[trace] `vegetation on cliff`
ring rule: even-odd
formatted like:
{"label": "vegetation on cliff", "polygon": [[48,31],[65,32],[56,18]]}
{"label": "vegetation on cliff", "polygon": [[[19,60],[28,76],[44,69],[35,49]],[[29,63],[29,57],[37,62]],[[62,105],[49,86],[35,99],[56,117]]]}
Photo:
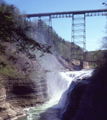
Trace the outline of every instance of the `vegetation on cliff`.
{"label": "vegetation on cliff", "polygon": [[[60,37],[58,35],[52,28],[52,32],[51,30],[47,24],[43,21],[35,21],[27,20],[23,13],[22,15],[19,10],[15,7],[12,5],[8,5],[1,0],[0,3],[0,53],[2,60],[1,58],[0,65],[1,67],[0,72],[1,70],[0,74],[8,76],[12,76],[16,77],[21,76],[17,71],[18,67],[17,62],[18,59],[24,55],[29,59],[32,60],[37,60],[36,57],[36,52],[40,50],[41,56],[45,55],[43,54],[44,52],[51,53],[51,51],[54,55],[59,56],[65,59],[69,62],[70,62],[72,58],[71,53],[71,43],[66,41]],[[76,46],[79,52],[82,52],[82,49],[78,46]],[[30,66],[28,60],[25,64],[25,66]],[[50,40],[50,34],[52,34],[51,41]],[[39,24],[41,24],[41,27],[39,27]]]}
{"label": "vegetation on cliff", "polygon": [[[50,28],[45,22],[41,20],[37,21],[36,20],[32,21],[27,19],[26,18],[23,13],[22,15],[20,12],[17,8],[12,5],[8,5],[1,1],[0,2],[0,53],[2,60],[1,58],[0,65],[1,70],[0,74],[4,75],[17,77],[20,76],[24,76],[20,74],[19,73],[19,67],[17,63],[17,60],[25,55],[24,59],[26,58],[32,60],[37,60],[36,57],[37,51],[41,51],[41,55],[39,56],[43,56],[44,55],[43,53],[45,52],[52,53],[56,56],[63,58],[70,63],[72,59],[72,54],[76,54],[75,53],[71,53],[71,45],[75,46],[75,47],[77,50],[77,54],[83,53],[82,49],[78,46],[77,46],[73,43],[68,42],[63,39],[60,37],[58,35],[53,28]],[[24,65],[25,63],[23,70],[25,70],[32,66],[30,64],[33,62],[27,62],[30,60],[25,60]],[[92,56],[90,55],[88,55],[88,59],[92,59],[91,60],[94,58],[97,62],[100,51],[96,52],[93,53],[95,53],[93,58],[89,58]],[[83,59],[82,56],[78,56],[77,60],[78,59]],[[30,66],[29,67],[25,67],[28,66]]]}
{"label": "vegetation on cliff", "polygon": [[[35,60],[36,60],[36,53],[35,55],[34,51],[40,51],[40,55],[42,55],[44,52],[51,53],[49,49],[50,47],[43,45],[38,42],[31,37],[31,31],[30,33],[31,27],[30,22],[28,21],[20,14],[18,9],[12,5],[8,5],[1,1],[0,2],[0,76],[4,76],[14,78],[23,78],[28,77],[28,71],[31,72],[33,66],[32,62]],[[1,81],[0,79],[0,84],[2,84]],[[37,65],[37,63],[34,64]],[[38,72],[37,74],[39,74]]]}

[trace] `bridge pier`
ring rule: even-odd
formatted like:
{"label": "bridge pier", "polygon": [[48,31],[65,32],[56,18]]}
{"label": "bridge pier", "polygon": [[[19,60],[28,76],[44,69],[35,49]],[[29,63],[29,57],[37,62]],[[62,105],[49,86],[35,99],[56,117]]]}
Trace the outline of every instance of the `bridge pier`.
{"label": "bridge pier", "polygon": [[52,20],[51,16],[49,16],[49,20],[48,31],[48,40],[51,46],[52,38]]}
{"label": "bridge pier", "polygon": [[89,69],[89,63],[85,61],[81,61],[80,64],[80,69]]}
{"label": "bridge pier", "polygon": [[82,55],[83,57],[84,58],[81,59],[86,60],[85,56],[86,57],[84,53],[86,52],[86,18],[85,14],[72,14],[72,32],[71,43],[73,43],[80,46],[83,50],[83,53],[80,54],[81,53],[77,53],[76,46],[72,44],[71,45],[71,50],[72,54],[71,52],[73,58],[77,59],[79,54],[79,56]]}
{"label": "bridge pier", "polygon": [[[71,44],[72,44],[71,49],[72,53],[70,54],[74,57],[71,58],[75,59],[78,58],[76,57],[81,55],[84,57],[80,60],[82,60],[86,61],[86,17],[97,16],[107,16],[107,9],[99,9],[97,10],[93,10],[73,11],[60,12],[46,13],[30,14],[26,14],[25,16],[29,18],[32,17],[39,17],[39,20],[41,20],[41,17],[49,17],[49,38],[50,42],[52,39],[52,35],[50,38],[50,33],[51,33],[50,31],[52,30],[52,23],[51,19],[54,18],[71,18],[72,16],[72,34],[71,39],[72,37]],[[76,51],[76,45],[75,47],[74,43],[78,45],[80,45],[80,46],[83,49],[83,53],[79,53],[79,55]],[[50,29],[51,27],[51,30]],[[82,47],[81,45],[82,44]]]}

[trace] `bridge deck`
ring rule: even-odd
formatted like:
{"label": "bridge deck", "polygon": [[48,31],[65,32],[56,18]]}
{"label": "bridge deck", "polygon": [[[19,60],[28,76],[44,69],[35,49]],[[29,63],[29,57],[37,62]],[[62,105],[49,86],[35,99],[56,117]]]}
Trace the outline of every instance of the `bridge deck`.
{"label": "bridge deck", "polygon": [[[54,18],[68,18],[72,17],[72,37],[71,42],[75,43],[75,45],[78,41],[77,40],[78,38],[80,43],[81,42],[83,46],[82,48],[85,53],[86,49],[86,26],[85,28],[86,21],[85,17],[90,16],[107,16],[107,9],[99,9],[95,10],[89,10],[75,11],[71,11],[59,12],[45,13],[29,14],[25,14],[25,16],[29,18],[32,17],[36,17],[40,18],[38,20],[38,27],[39,25],[40,29],[42,29],[41,26],[41,17],[49,17],[49,30],[51,27],[51,33],[52,31],[52,23],[51,19]],[[85,59],[85,54],[80,54],[83,55],[83,58],[85,61],[86,57]],[[51,41],[51,37],[49,36],[49,41]],[[75,51],[75,48],[72,47],[72,51],[74,49]],[[82,20],[82,24],[81,25],[80,20]],[[77,27],[79,24],[79,28]],[[49,33],[47,34],[49,35]],[[81,37],[81,41],[80,39]],[[92,62],[91,60],[90,62]]]}
{"label": "bridge deck", "polygon": [[26,17],[30,18],[31,17],[43,17],[50,16],[54,18],[54,17],[59,15],[60,18],[61,16],[64,17],[64,15],[69,15],[65,17],[71,17],[72,14],[87,14],[88,17],[88,14],[97,13],[99,16],[101,12],[102,13],[105,15],[107,15],[107,9],[99,9],[97,10],[92,10],[78,11],[74,11],[60,12],[56,12],[48,13],[44,13],[30,14],[26,14]]}

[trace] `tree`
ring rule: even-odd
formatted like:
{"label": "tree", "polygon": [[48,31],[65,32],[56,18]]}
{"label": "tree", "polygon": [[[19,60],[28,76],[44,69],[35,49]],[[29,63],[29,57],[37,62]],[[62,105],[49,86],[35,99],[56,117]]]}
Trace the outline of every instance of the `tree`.
{"label": "tree", "polygon": [[[39,50],[43,52],[42,53],[46,52],[50,53],[49,48],[49,47],[44,46],[46,45],[41,45],[41,44],[37,42],[33,39],[26,35],[30,28],[31,30],[31,26],[19,26],[21,25],[16,23],[21,22],[23,21],[19,21],[18,20],[19,18],[19,20],[27,21],[24,19],[26,18],[21,18],[21,15],[19,15],[18,17],[15,11],[16,8],[12,5],[9,6],[2,2],[0,2],[0,42],[3,43],[14,43],[14,44],[16,48],[16,53],[21,53],[19,52],[26,54],[26,56],[30,59],[36,59],[36,55],[31,53],[35,50]],[[2,54],[4,53],[5,55],[5,51],[6,47],[2,44],[0,44],[0,53]],[[16,20],[16,15],[17,17],[18,18],[18,19],[17,19]]]}

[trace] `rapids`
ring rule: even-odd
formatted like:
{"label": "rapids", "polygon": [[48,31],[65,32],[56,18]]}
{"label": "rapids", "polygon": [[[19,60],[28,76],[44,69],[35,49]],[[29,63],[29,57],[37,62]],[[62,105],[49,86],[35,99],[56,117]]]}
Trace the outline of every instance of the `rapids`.
{"label": "rapids", "polygon": [[61,120],[61,118],[60,118],[62,113],[61,110],[64,109],[65,103],[67,98],[67,94],[69,90],[69,85],[71,89],[70,90],[72,90],[75,86],[77,80],[80,80],[86,77],[90,77],[92,74],[93,70],[91,69],[88,70],[74,71],[63,72],[55,73],[54,72],[50,73],[47,74],[47,78],[48,92],[50,99],[49,101],[42,105],[37,107],[33,107],[28,109],[24,109],[24,110],[27,114],[27,117],[21,120]]}

